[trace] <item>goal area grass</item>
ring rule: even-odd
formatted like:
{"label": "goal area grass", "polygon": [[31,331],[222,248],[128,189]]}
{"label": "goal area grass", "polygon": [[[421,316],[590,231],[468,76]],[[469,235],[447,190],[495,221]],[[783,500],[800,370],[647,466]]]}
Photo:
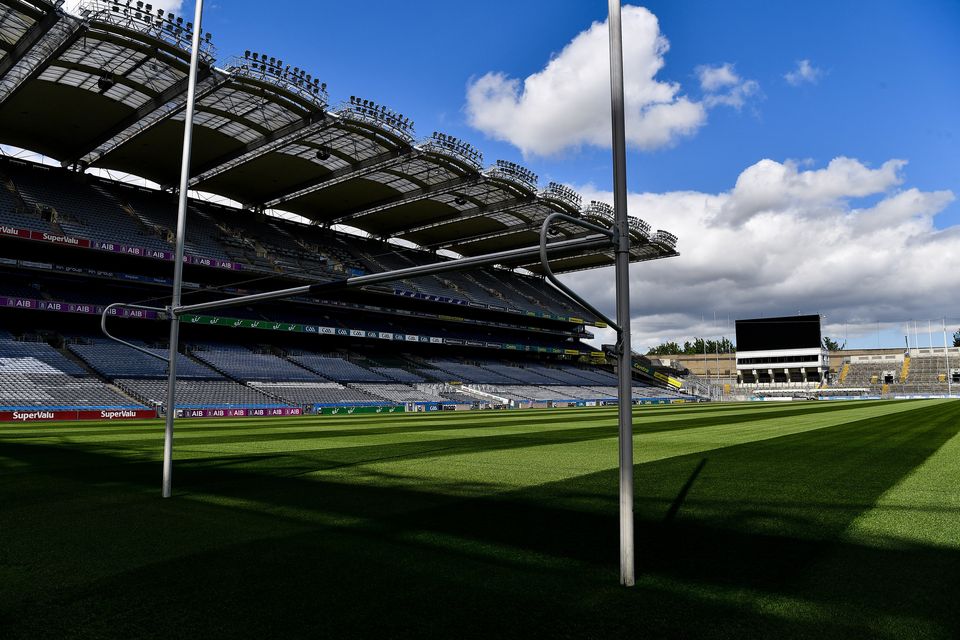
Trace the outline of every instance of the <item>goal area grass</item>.
{"label": "goal area grass", "polygon": [[172,499],[160,499],[162,421],[15,425],[0,427],[0,636],[7,638],[285,637],[474,638],[958,638],[960,633],[960,401],[926,400],[638,406],[634,412],[637,585],[627,589],[618,585],[616,408],[177,421]]}

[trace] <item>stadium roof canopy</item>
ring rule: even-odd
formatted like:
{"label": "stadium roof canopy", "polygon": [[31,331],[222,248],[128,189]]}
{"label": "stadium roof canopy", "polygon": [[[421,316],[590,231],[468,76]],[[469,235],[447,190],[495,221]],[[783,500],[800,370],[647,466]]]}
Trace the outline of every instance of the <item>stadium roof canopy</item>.
{"label": "stadium roof canopy", "polygon": [[[255,208],[286,210],[322,224],[346,224],[382,238],[399,238],[429,249],[444,249],[468,256],[536,244],[543,219],[556,212],[610,222],[608,212],[595,202],[583,210],[579,193],[555,182],[540,190],[535,173],[511,162],[499,161],[485,169],[481,153],[469,144],[438,132],[417,140],[411,119],[383,105],[356,96],[332,108],[325,86],[305,70],[251,50],[218,66],[209,32],[203,35],[196,107],[191,188],[214,193]],[[40,152],[72,167],[120,170],[169,186],[177,182],[193,24],[135,0],[88,0],[74,17],[47,0],[0,0],[0,142]],[[666,233],[651,234],[647,225],[636,219],[632,260],[646,260],[675,255],[675,237]],[[555,271],[570,271],[612,264],[612,251],[557,259]],[[591,232],[561,221],[553,226],[556,239],[581,238]],[[510,265],[539,271],[539,263]]]}

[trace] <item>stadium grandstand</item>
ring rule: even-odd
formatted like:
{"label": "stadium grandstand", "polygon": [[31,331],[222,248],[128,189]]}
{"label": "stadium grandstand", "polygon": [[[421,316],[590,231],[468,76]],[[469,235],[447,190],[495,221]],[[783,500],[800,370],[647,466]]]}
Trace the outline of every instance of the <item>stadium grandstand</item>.
{"label": "stadium grandstand", "polygon": [[[143,2],[89,0],[73,14],[46,0],[0,0],[0,143],[39,154],[43,162],[8,156],[0,161],[0,413],[46,417],[120,410],[136,417],[165,410],[164,362],[101,337],[98,318],[106,305],[118,302],[164,307],[171,296],[180,146],[170,143],[183,133],[192,24]],[[439,132],[418,138],[409,116],[357,95],[333,105],[326,85],[306,70],[255,50],[219,59],[209,32],[203,35],[194,128],[193,165],[185,242],[184,300],[192,303],[310,284],[536,245],[542,221],[555,212],[610,226],[613,208],[601,202],[584,203],[572,188],[552,182],[543,187],[530,169],[501,159],[488,165],[473,145]],[[378,411],[588,405],[616,402],[616,377],[605,353],[587,344],[603,321],[547,283],[539,260],[525,256],[485,268],[403,279],[362,289],[233,307],[215,315],[183,315],[177,408],[191,415],[283,415],[344,409]],[[164,313],[130,307],[116,310],[115,330],[143,348],[161,355],[166,346]],[[676,237],[635,218],[631,222],[631,260],[647,261],[676,255]],[[697,400],[688,387],[635,367],[634,402],[658,403]],[[550,264],[557,274],[612,265],[612,248],[558,252]],[[592,233],[562,219],[552,226],[553,240],[577,240]]]}

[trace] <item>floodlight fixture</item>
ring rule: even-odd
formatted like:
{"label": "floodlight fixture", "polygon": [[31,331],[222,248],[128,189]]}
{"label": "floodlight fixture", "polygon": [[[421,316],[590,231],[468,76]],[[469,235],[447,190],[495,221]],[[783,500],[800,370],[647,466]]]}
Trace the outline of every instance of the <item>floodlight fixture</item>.
{"label": "floodlight fixture", "polygon": [[412,136],[413,123],[401,114],[384,105],[379,104],[372,100],[360,98],[356,96],[350,96],[349,103],[342,106],[341,113],[357,117],[363,120],[373,121],[392,130],[408,140]]}
{"label": "floodlight fixture", "polygon": [[657,230],[651,239],[651,242],[659,246],[665,250],[671,252],[675,250],[677,241],[677,237],[675,235],[664,230]]}
{"label": "floodlight fixture", "polygon": [[487,173],[492,177],[499,178],[518,183],[530,191],[537,191],[537,186],[538,176],[532,171],[516,163],[504,160],[497,160],[494,165]]}
{"label": "floodlight fixture", "polygon": [[628,225],[630,228],[630,233],[633,238],[640,241],[646,241],[650,238],[651,225],[642,219],[635,217],[628,217]]}
{"label": "floodlight fixture", "polygon": [[466,198],[465,198],[461,196],[457,196],[454,200],[455,204],[459,205],[457,206],[462,206],[466,204],[467,202]]}
{"label": "floodlight fixture", "polygon": [[331,155],[328,149],[324,147],[318,148],[315,154],[316,158],[322,161],[329,159]]}
{"label": "floodlight fixture", "polygon": [[614,210],[613,207],[606,203],[597,201],[591,201],[587,207],[582,213],[582,218],[588,221],[608,228],[612,228],[615,222]]}
{"label": "floodlight fixture", "polygon": [[423,143],[423,148],[430,151],[442,153],[445,155],[454,157],[465,162],[478,171],[482,168],[483,164],[482,153],[470,144],[451,135],[434,131],[430,139]]}
{"label": "floodlight fixture", "polygon": [[582,199],[579,193],[567,186],[556,182],[550,182],[545,190],[541,193],[541,197],[547,200],[552,200],[566,205],[575,211],[579,212],[581,208]]}

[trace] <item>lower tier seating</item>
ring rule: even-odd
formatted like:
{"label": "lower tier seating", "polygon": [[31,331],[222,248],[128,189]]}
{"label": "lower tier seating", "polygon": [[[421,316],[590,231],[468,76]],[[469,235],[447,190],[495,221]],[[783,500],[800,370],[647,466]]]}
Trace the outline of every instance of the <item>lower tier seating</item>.
{"label": "lower tier seating", "polygon": [[[233,408],[252,405],[261,406],[282,406],[290,403],[265,394],[253,388],[231,381],[214,381],[184,380],[178,382],[176,402],[177,408]],[[150,380],[140,379],[116,379],[115,384],[129,394],[152,406],[164,406],[166,397],[166,381],[157,379]]]}

